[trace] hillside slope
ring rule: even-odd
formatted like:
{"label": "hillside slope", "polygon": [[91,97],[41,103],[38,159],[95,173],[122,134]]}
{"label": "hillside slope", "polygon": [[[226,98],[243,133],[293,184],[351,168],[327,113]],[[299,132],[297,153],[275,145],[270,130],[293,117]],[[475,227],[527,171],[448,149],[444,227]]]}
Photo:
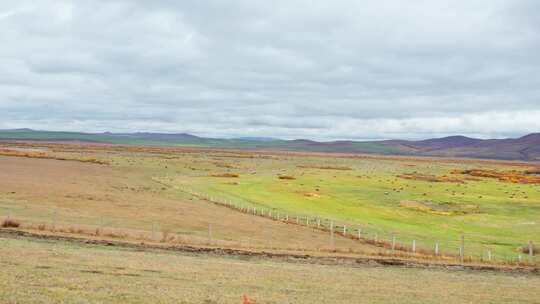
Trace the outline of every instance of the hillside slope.
{"label": "hillside slope", "polygon": [[375,141],[342,141],[320,142],[306,139],[288,140],[269,138],[235,138],[231,139],[198,137],[190,134],[182,133],[173,134],[140,132],[136,133],[92,133],[70,132],[38,131],[27,129],[18,129],[14,130],[0,130],[0,140],[27,140],[96,142],[116,144],[156,145],[161,146],[190,146],[228,148],[280,150],[338,153],[369,153],[391,155],[433,156],[479,158],[513,160],[536,161],[540,160],[540,132],[513,139],[478,139],[461,136],[454,136],[417,141],[397,140]]}

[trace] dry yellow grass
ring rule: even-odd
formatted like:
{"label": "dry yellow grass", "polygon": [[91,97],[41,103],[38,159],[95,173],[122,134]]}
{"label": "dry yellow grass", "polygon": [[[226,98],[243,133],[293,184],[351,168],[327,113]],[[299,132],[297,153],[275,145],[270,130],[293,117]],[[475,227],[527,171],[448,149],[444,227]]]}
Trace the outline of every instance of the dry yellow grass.
{"label": "dry yellow grass", "polygon": [[119,248],[107,246],[43,241],[31,239],[0,239],[0,298],[2,302],[13,303],[204,303],[240,304],[244,293],[259,303],[428,303],[539,303],[537,288],[540,284],[539,275],[496,272],[475,272],[456,270],[393,267],[349,266],[294,263],[269,259],[177,253],[166,251]]}

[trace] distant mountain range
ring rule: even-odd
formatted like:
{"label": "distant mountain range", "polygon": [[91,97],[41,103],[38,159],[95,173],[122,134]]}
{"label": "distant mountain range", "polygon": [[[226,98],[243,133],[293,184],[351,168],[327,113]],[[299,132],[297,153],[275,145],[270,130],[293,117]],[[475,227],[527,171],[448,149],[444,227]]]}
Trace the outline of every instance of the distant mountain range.
{"label": "distant mountain range", "polygon": [[417,141],[399,140],[369,141],[343,141],[321,142],[303,139],[293,140],[286,140],[262,137],[248,137],[228,139],[198,137],[190,134],[182,133],[175,134],[161,133],[88,133],[72,132],[38,131],[27,129],[15,129],[11,130],[0,130],[0,140],[72,141],[119,144],[171,146],[190,146],[224,148],[257,149],[315,152],[364,153],[374,154],[393,155],[432,156],[474,158],[535,161],[540,161],[540,132],[513,139],[478,139],[461,136],[454,136]]}

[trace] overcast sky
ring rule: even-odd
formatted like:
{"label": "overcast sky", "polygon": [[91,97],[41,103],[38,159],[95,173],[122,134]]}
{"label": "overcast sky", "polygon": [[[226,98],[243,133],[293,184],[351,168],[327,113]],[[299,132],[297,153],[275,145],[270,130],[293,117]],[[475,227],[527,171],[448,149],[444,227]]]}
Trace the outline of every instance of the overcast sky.
{"label": "overcast sky", "polygon": [[25,127],[51,130],[127,132],[131,131],[188,132],[198,135],[223,137],[258,136],[328,140],[338,139],[423,138],[456,134],[483,137],[505,137],[540,131],[540,1],[534,0],[372,0],[297,1],[293,0],[163,1],[44,1],[1,0],[0,5],[0,129]]}

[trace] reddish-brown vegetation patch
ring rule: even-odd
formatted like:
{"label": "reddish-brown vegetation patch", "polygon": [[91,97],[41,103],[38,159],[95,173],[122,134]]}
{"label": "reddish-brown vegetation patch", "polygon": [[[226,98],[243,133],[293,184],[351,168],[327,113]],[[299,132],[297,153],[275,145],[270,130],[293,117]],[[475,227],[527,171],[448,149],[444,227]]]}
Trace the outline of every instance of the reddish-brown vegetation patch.
{"label": "reddish-brown vegetation patch", "polygon": [[421,174],[414,172],[416,173],[406,173],[398,175],[397,176],[397,177],[405,179],[414,180],[418,180],[432,182],[444,182],[459,183],[463,183],[465,182],[461,179],[457,178],[449,177],[445,175],[443,176],[438,176],[425,174]]}
{"label": "reddish-brown vegetation patch", "polygon": [[352,170],[352,168],[345,166],[328,166],[310,165],[299,165],[296,167],[301,168],[317,169],[330,170]]}
{"label": "reddish-brown vegetation patch", "polygon": [[303,194],[304,196],[309,197],[319,198],[321,195],[318,193],[311,192],[307,192]]}
{"label": "reddish-brown vegetation patch", "polygon": [[278,178],[282,180],[295,180],[296,178],[292,176],[286,175],[279,175]]}
{"label": "reddish-brown vegetation patch", "polygon": [[518,183],[525,184],[540,184],[540,176],[531,175],[531,169],[523,172],[517,171],[503,171],[476,169],[472,169],[470,170],[453,170],[451,174],[461,174],[476,177],[490,178],[494,178],[504,182]]}
{"label": "reddish-brown vegetation patch", "polygon": [[226,163],[220,162],[216,162],[213,164],[217,167],[224,168],[233,169],[238,168],[233,165]]}
{"label": "reddish-brown vegetation patch", "polygon": [[103,165],[108,164],[108,162],[100,160],[93,158],[69,158],[51,155],[48,154],[42,151],[36,151],[28,150],[28,151],[17,149],[12,149],[0,148],[0,155],[7,156],[17,157],[34,158],[46,159],[63,160],[69,160],[81,162],[101,164]]}
{"label": "reddish-brown vegetation patch", "polygon": [[7,218],[3,220],[2,221],[0,224],[1,227],[6,228],[17,228],[21,225],[20,222],[11,218]]}
{"label": "reddish-brown vegetation patch", "polygon": [[212,177],[217,177],[234,178],[238,178],[239,176],[239,174],[233,173],[217,173],[215,174],[211,174]]}

